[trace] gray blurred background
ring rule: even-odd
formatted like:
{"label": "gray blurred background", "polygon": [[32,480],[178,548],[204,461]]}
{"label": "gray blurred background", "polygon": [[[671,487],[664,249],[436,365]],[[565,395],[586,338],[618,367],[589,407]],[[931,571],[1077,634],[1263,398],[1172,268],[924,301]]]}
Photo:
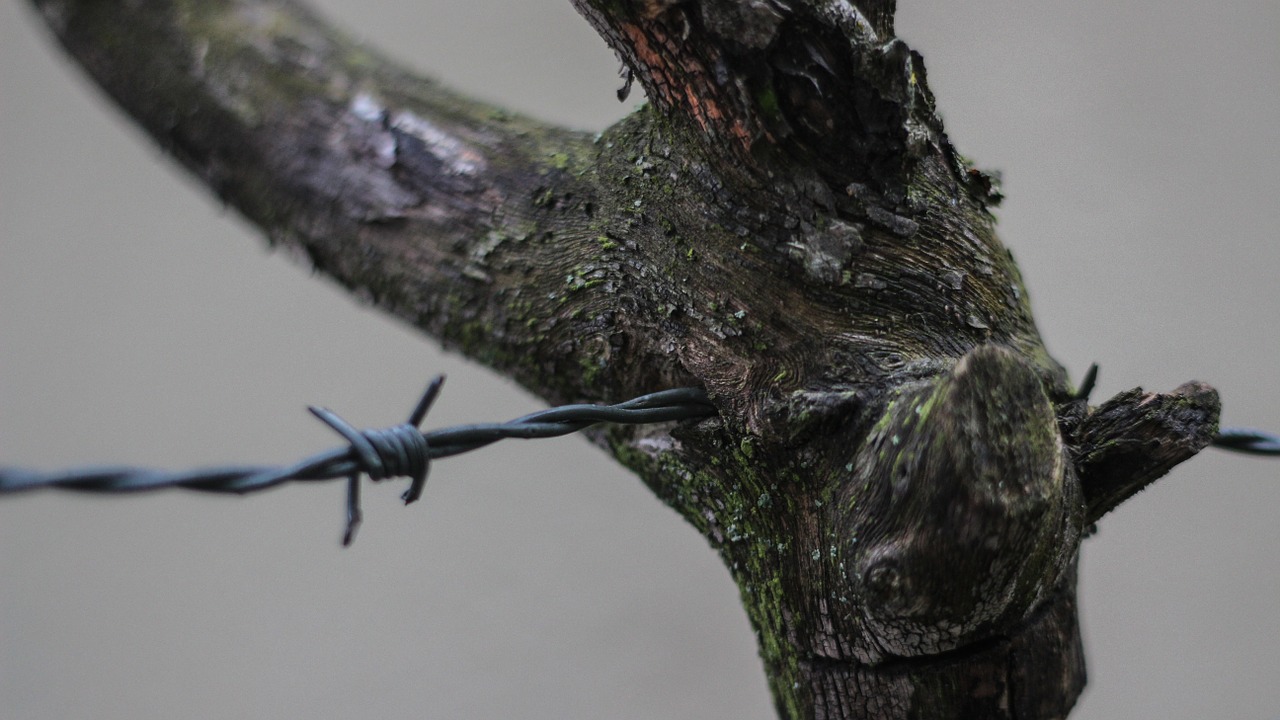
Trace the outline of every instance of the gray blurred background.
{"label": "gray blurred background", "polygon": [[[91,718],[772,718],[752,635],[729,577],[700,537],[583,439],[508,444],[439,463],[420,505],[398,507],[399,484],[366,492],[366,524],[353,548],[341,551],[342,487],[294,486],[243,499],[178,492],[113,499],[46,493],[0,499],[0,716],[19,720]],[[218,463],[285,462],[336,443],[302,408],[310,402],[333,407],[359,426],[398,422],[432,372],[451,378],[431,424],[505,419],[540,407],[530,396],[369,310],[285,257],[270,255],[254,231],[180,173],[62,58],[24,3],[0,0],[0,463],[52,467],[111,462],[181,468]],[[952,137],[981,166],[1005,171],[1001,234],[1021,263],[1049,349],[1078,377],[1092,360],[1102,364],[1099,398],[1136,385],[1165,390],[1196,377],[1220,388],[1227,422],[1280,429],[1280,383],[1277,372],[1280,248],[1280,6],[1272,0],[1146,3],[901,0],[899,32],[923,53]],[[1100,534],[1085,543],[1080,591],[1091,682],[1074,718],[1277,718],[1280,705],[1280,463],[1207,451],[1102,521]],[[617,61],[565,0],[324,0],[330,18],[405,62],[491,101],[580,128],[601,129],[631,109],[616,102]]]}

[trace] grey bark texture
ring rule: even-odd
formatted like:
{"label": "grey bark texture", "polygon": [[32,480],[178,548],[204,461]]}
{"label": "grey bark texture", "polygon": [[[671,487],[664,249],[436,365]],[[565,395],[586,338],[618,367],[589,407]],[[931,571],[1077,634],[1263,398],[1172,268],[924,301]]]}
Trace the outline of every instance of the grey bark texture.
{"label": "grey bark texture", "polygon": [[778,712],[786,718],[1066,717],[1084,683],[1074,585],[1081,539],[1099,517],[1209,443],[1217,427],[1218,395],[1200,382],[1164,394],[1129,391],[1095,407],[1079,395],[1042,345],[1016,265],[996,237],[990,209],[1001,198],[996,184],[952,147],[934,104],[922,59],[893,34],[893,2],[575,0],[575,6],[612,46],[651,102],[598,137],[551,127],[463,97],[398,68],[291,2],[139,2],[127,6],[38,0],[36,4],[72,57],[177,160],[278,244],[303,251],[316,269],[426,333],[513,378],[549,402],[617,400],[666,387],[701,385],[721,411],[716,419],[672,427],[601,430],[592,435],[710,541],[733,575],[754,628]]}

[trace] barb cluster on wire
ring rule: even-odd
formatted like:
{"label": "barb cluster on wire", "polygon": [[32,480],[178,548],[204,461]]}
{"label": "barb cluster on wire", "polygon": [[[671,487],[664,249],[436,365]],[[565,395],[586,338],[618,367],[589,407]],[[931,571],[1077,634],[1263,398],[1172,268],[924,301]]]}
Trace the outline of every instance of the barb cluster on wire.
{"label": "barb cluster on wire", "polygon": [[357,430],[328,409],[311,406],[308,410],[347,440],[348,446],[317,454],[289,466],[220,467],[194,471],[172,472],[123,467],[92,467],[59,472],[46,472],[0,467],[0,494],[50,487],[94,493],[129,493],[175,487],[211,492],[243,494],[263,490],[291,481],[347,480],[347,523],[342,544],[349,545],[361,520],[358,479],[363,475],[376,481],[396,477],[410,478],[411,484],[402,496],[407,505],[421,496],[432,460],[468,452],[507,438],[545,438],[570,434],[598,423],[644,424],[705,417],[716,413],[702,389],[682,388],[653,393],[611,406],[577,404],[550,408],[503,423],[471,424],[423,432],[417,429],[437,397],[444,380],[442,375],[431,382],[406,423],[383,429]]}

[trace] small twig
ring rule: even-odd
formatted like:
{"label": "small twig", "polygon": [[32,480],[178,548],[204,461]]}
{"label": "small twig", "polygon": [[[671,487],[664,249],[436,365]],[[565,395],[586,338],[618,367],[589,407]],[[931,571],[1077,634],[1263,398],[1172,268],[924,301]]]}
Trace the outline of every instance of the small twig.
{"label": "small twig", "polygon": [[[1227,427],[1221,428],[1211,442],[1212,447],[1249,454],[1272,456],[1280,455],[1280,436],[1250,428]],[[1098,363],[1092,363],[1086,372],[1075,394],[1077,400],[1087,400],[1095,387],[1098,378],[1099,368]]]}

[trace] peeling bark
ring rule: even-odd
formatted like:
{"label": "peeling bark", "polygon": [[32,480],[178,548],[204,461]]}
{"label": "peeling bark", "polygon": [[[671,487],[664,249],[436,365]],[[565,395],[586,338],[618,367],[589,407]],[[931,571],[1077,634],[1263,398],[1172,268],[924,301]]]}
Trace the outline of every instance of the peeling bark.
{"label": "peeling bark", "polygon": [[717,548],[743,594],[780,715],[790,718],[1037,718],[1066,716],[1085,683],[1074,588],[1080,541],[1090,523],[1206,444],[1216,430],[1218,399],[1210,387],[1191,383],[1167,395],[1127,392],[1095,409],[1079,398],[1040,340],[1017,267],[997,238],[989,211],[1000,192],[949,143],[920,57],[893,34],[894,2],[826,0],[573,0],[643,86],[652,104],[596,137],[545,125],[469,99],[402,70],[288,0],[147,0],[129,4],[35,0],[60,42],[118,104],[212,190],[263,229],[272,243],[300,251],[317,269],[440,341],[510,376],[549,401],[607,401],[673,386],[704,386],[720,412],[715,419],[672,427],[609,428],[592,435]]}

